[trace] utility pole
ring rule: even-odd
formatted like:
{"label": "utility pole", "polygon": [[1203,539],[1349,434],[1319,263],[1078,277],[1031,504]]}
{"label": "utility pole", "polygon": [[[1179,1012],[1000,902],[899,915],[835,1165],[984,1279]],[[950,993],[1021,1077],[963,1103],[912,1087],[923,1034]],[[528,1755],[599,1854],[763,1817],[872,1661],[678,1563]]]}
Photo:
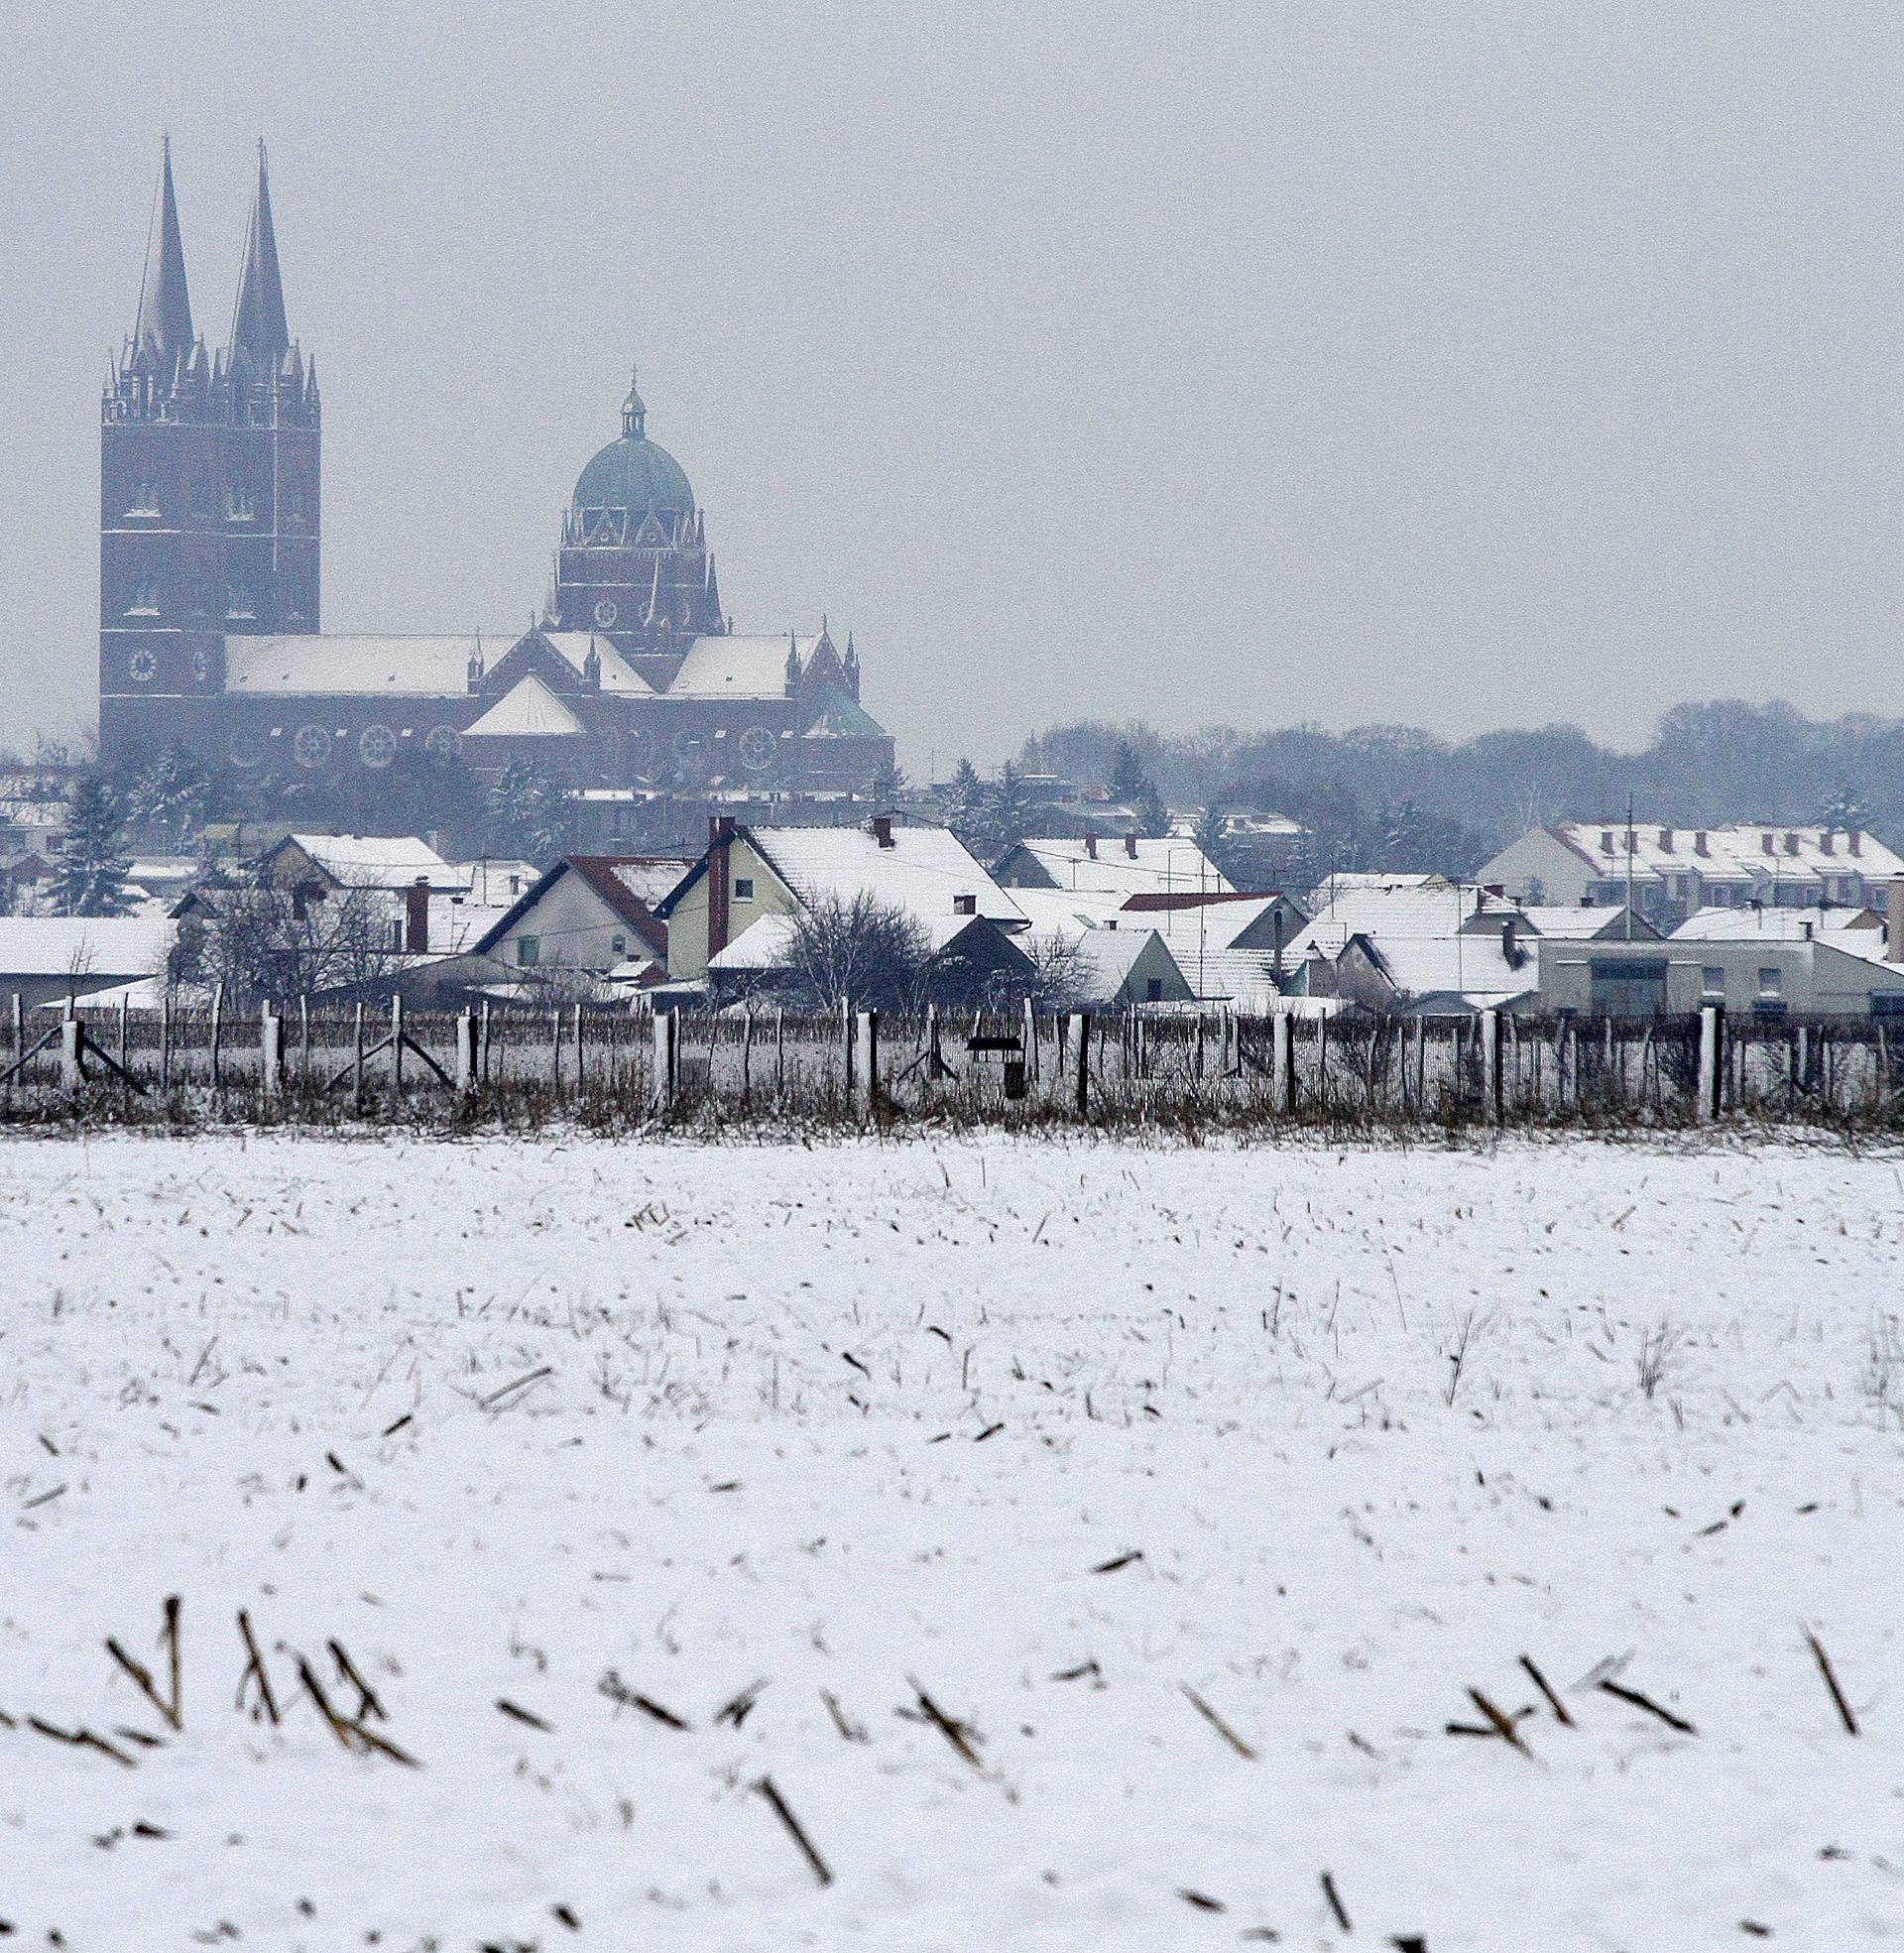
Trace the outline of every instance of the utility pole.
{"label": "utility pole", "polygon": [[1632,791],[1629,789],[1626,816],[1625,842],[1626,860],[1626,891],[1624,936],[1629,943],[1632,939],[1632,915],[1634,896],[1633,860],[1634,856],[1634,802]]}

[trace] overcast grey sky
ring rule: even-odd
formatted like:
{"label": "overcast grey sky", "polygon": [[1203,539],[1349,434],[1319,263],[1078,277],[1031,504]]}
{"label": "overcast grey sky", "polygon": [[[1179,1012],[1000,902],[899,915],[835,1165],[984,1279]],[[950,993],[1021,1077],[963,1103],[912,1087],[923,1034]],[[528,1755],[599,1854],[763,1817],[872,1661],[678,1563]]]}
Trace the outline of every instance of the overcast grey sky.
{"label": "overcast grey sky", "polygon": [[1904,713],[1899,556],[1904,11],[1895,1],[1142,5],[1097,0],[932,5],[612,5],[40,8],[10,4],[0,157],[7,303],[0,309],[0,620],[7,659],[0,739],[90,717],[96,650],[97,397],[108,349],[130,329],[162,130],[171,129],[196,322],[214,340],[227,330],[256,135],[267,139],[293,330],[318,359],[325,406],[324,625],[333,630],[520,629],[543,595],[558,513],[640,359],[652,433],[681,459],[703,505],[737,627],[853,627],[867,662],[866,694],[915,776],[963,751],[993,763],[1054,717],[1142,715],[1166,727],[1413,720],[1449,734],[1563,717],[1628,743],[1681,696],[1788,696],[1809,710]]}

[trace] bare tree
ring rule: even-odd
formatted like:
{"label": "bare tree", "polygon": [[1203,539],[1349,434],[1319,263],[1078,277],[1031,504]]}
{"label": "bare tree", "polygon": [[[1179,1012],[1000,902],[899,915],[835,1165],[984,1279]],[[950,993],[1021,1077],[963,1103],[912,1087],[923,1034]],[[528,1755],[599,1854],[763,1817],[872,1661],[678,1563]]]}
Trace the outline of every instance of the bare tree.
{"label": "bare tree", "polygon": [[860,891],[849,901],[821,895],[791,916],[792,928],[778,963],[784,995],[801,1007],[831,1010],[846,1001],[865,1008],[901,1012],[919,1010],[930,988],[931,947],[922,926],[906,910]]}
{"label": "bare tree", "polygon": [[221,983],[228,1000],[283,1002],[300,996],[386,981],[401,963],[400,922],[383,891],[355,888],[324,892],[249,882],[206,888],[178,930],[165,974],[172,987],[208,992]]}

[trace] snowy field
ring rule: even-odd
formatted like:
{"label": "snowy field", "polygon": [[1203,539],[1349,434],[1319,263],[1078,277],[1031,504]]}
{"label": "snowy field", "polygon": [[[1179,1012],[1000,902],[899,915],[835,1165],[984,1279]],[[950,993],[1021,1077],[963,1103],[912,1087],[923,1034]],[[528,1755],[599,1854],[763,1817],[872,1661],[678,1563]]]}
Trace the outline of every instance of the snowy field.
{"label": "snowy field", "polygon": [[[1172,1152],[990,1142],[822,1148],[117,1139],[5,1144],[0,1331],[0,1944],[99,1953],[231,1945],[280,1949],[1665,1949],[1904,1943],[1904,1524],[1900,1524],[1904,1179],[1893,1160],[1795,1150],[1677,1152],[1533,1141],[1485,1152]],[[178,1730],[161,1607],[179,1595]],[[236,1623],[244,1610],[281,1724],[270,1722]]]}

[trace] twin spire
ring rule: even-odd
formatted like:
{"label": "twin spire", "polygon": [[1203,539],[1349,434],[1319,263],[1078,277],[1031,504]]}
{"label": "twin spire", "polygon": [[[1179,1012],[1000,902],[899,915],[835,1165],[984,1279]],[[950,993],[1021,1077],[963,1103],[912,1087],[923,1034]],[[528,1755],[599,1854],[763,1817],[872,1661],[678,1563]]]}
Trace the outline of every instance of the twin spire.
{"label": "twin spire", "polygon": [[138,312],[133,335],[134,354],[169,374],[179,361],[189,355],[194,339],[168,137],[163,142],[161,179],[149,234]]}
{"label": "twin spire", "polygon": [[[191,353],[195,343],[168,138],[163,143],[161,178],[149,236],[132,351],[134,360],[170,377]],[[259,142],[256,183],[230,337],[229,354],[234,363],[241,359],[273,371],[291,345],[270,199],[265,144]]]}

